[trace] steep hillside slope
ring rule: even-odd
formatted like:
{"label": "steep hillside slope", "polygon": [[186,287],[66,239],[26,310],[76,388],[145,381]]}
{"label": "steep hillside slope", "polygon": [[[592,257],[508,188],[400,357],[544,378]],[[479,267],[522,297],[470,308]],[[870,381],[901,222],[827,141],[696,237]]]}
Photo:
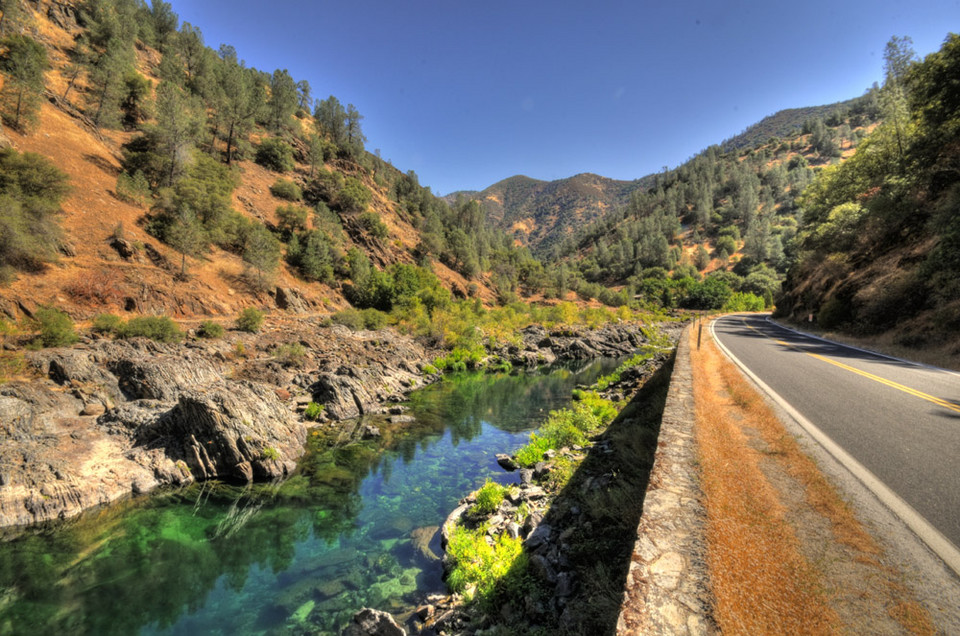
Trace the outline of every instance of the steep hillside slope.
{"label": "steep hillside slope", "polygon": [[883,123],[865,140],[851,159],[840,166],[823,171],[801,199],[804,221],[797,240],[798,256],[784,284],[784,293],[778,304],[778,314],[804,320],[812,314],[821,327],[855,334],[884,335],[895,344],[933,347],[953,356],[960,352],[960,216],[957,212],[960,199],[960,98],[956,88],[960,70],[960,37],[952,33],[939,51],[899,71],[890,65],[881,97],[888,114]]}
{"label": "steep hillside slope", "polygon": [[845,113],[857,115],[872,107],[872,96],[868,95],[826,105],[786,109],[773,114],[750,126],[741,133],[722,142],[719,146],[724,150],[733,150],[746,148],[767,142],[772,137],[789,137],[801,130],[806,122],[816,119],[830,120],[831,116],[840,116]]}
{"label": "steep hillside slope", "polygon": [[[430,263],[431,270],[454,295],[465,296],[468,290],[486,302],[495,299],[482,266],[465,277],[445,241],[455,222],[453,212],[435,200],[412,178],[354,145],[336,139],[309,113],[309,86],[299,99],[307,102],[277,127],[268,112],[281,87],[270,84],[286,72],[270,75],[241,66],[203,46],[199,29],[185,25],[177,31],[175,13],[165,41],[154,33],[159,24],[150,13],[124,14],[134,3],[54,0],[23,4],[16,23],[7,22],[0,57],[10,60],[19,42],[37,42],[47,58],[35,95],[36,110],[31,119],[15,122],[5,100],[3,140],[19,152],[40,154],[68,175],[69,192],[62,201],[60,255],[51,263],[19,271],[0,290],[0,313],[15,319],[31,315],[39,305],[54,305],[83,320],[99,312],[162,314],[179,317],[230,315],[247,306],[276,307],[302,312],[327,312],[347,305],[347,287],[357,284],[346,258],[355,247],[379,270],[398,264]],[[233,240],[217,238],[223,231],[206,223],[202,230],[208,238],[200,249],[179,250],[158,221],[186,210],[184,178],[202,185],[216,165],[204,156],[217,159],[230,181],[223,214],[241,224]],[[246,74],[249,90],[259,92],[258,112],[244,121],[245,132],[227,136],[227,113],[216,111],[223,99],[209,87],[224,86],[231,68]],[[163,99],[178,100],[173,115],[194,112],[195,121],[177,124],[195,127],[188,140],[173,149],[178,177],[170,182],[150,176],[162,148],[151,141],[165,134]],[[97,38],[123,20],[136,27],[126,46],[125,84],[108,85],[100,74],[119,35],[103,46]],[[296,232],[302,240],[320,234],[329,274],[318,278],[294,260],[287,244]],[[264,276],[250,255],[250,240],[260,226],[270,230],[269,248],[278,252]],[[273,140],[292,149],[290,164],[281,170],[252,161],[257,150]],[[421,226],[428,211],[440,219],[430,251],[425,252]],[[97,122],[103,109],[100,97],[109,90],[121,120],[114,123]],[[304,194],[303,200],[287,200],[270,191],[282,179],[294,183]],[[122,186],[130,183],[142,166],[151,190],[130,194]],[[197,56],[196,68],[207,68],[207,84],[191,84],[188,54]],[[279,207],[296,207],[305,220],[290,231]],[[351,208],[343,201],[348,187],[368,199]],[[16,88],[12,74],[0,74],[0,90]]]}
{"label": "steep hillside slope", "polygon": [[[871,109],[860,110],[856,107],[832,114],[829,124],[817,118],[808,122],[804,129],[782,138],[768,139],[742,150],[726,150],[714,145],[678,168],[649,177],[647,187],[632,192],[628,204],[579,229],[555,248],[552,271],[560,272],[568,286],[582,295],[607,298],[610,302],[638,299],[657,305],[707,309],[724,307],[737,291],[761,299],[759,308],[771,306],[779,290],[779,281],[792,259],[797,225],[797,198],[818,171],[851,156],[860,139],[868,132],[877,113]],[[734,300],[728,309],[757,308],[757,300],[750,297],[745,305]],[[604,287],[621,289],[618,297]]]}
{"label": "steep hillside slope", "polygon": [[628,202],[630,194],[641,187],[640,181],[619,181],[588,173],[584,173],[569,178],[552,181],[542,181],[519,175],[502,180],[478,193],[455,192],[444,198],[451,203],[462,197],[479,201],[488,219],[498,227],[507,232],[519,243],[530,247],[535,254],[542,254],[573,233],[575,229],[593,221],[612,209],[623,206]]}

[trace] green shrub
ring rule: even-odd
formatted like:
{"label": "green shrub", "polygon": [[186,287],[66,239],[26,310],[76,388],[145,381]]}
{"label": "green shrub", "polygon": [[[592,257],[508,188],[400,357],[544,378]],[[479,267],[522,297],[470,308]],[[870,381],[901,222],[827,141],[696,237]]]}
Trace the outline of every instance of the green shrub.
{"label": "green shrub", "polygon": [[119,326],[116,332],[118,337],[123,338],[143,337],[160,342],[177,342],[181,340],[184,334],[173,320],[165,316],[144,316],[134,318]]}
{"label": "green shrub", "polygon": [[493,481],[488,478],[482,487],[477,491],[476,498],[476,502],[471,509],[471,512],[484,515],[492,513],[498,509],[504,498],[507,491],[507,488],[498,483]]}
{"label": "green shrub", "polygon": [[448,371],[457,372],[478,367],[482,361],[485,351],[482,346],[472,347],[473,348],[460,347],[456,347],[446,356],[437,358],[433,363],[435,367],[443,371]]}
{"label": "green shrub", "polygon": [[51,307],[42,307],[35,312],[34,319],[40,332],[39,342],[42,347],[55,347],[68,346],[77,342],[79,338],[75,330],[74,322],[64,311]]}
{"label": "green shrub", "polygon": [[824,329],[831,329],[851,320],[851,311],[850,304],[834,297],[829,299],[822,305],[817,314],[817,324]]}
{"label": "green shrub", "polygon": [[261,455],[263,459],[270,460],[275,460],[279,459],[280,455],[278,450],[272,447],[268,447],[263,448]]}
{"label": "green shrub", "polygon": [[115,192],[119,199],[132,203],[140,207],[145,207],[151,196],[151,191],[149,183],[141,170],[137,170],[132,176],[126,172],[122,172],[117,178]]}
{"label": "green shrub", "polygon": [[307,223],[309,212],[307,208],[296,205],[284,205],[276,207],[276,214],[278,221],[277,228],[287,241],[298,232],[304,232],[307,228]]}
{"label": "green shrub", "polygon": [[767,307],[764,298],[759,297],[752,293],[738,292],[734,292],[730,299],[726,303],[723,308],[723,312],[758,311],[762,311]]}
{"label": "green shrub", "polygon": [[542,437],[536,433],[532,433],[528,444],[517,451],[515,457],[518,464],[523,467],[532,467],[537,463],[543,460],[546,451],[554,448],[552,441],[548,438]]}
{"label": "green shrub", "polygon": [[324,405],[311,401],[307,405],[304,411],[304,419],[311,421],[318,421],[324,410]]}
{"label": "green shrub", "polygon": [[265,313],[253,307],[248,307],[241,311],[236,322],[236,328],[241,331],[252,333],[259,332],[265,319]]}
{"label": "green shrub", "polygon": [[351,212],[361,212],[366,209],[372,198],[372,193],[360,180],[354,177],[346,177],[342,188],[337,195],[337,202],[342,211]]}
{"label": "green shrub", "polygon": [[388,227],[382,221],[378,213],[371,211],[367,211],[360,214],[358,218],[360,225],[376,238],[383,239],[387,237],[389,233]]}
{"label": "green shrub", "polygon": [[117,332],[123,323],[123,320],[117,315],[109,313],[101,313],[94,317],[92,324],[92,331],[96,333],[108,333],[113,334]]}
{"label": "green shrub", "polygon": [[223,326],[210,320],[206,320],[201,323],[196,332],[198,336],[202,338],[213,339],[222,337],[224,332]]}
{"label": "green shrub", "polygon": [[306,355],[306,349],[302,344],[298,343],[281,344],[274,350],[273,357],[284,365],[287,366],[301,367],[305,361]]}
{"label": "green shrub", "polygon": [[264,140],[257,149],[255,157],[255,162],[271,170],[282,173],[291,171],[295,167],[292,148],[282,140],[275,138],[269,138]]}
{"label": "green shrub", "polygon": [[488,600],[493,593],[498,583],[504,582],[509,588],[511,579],[522,576],[526,569],[526,556],[523,551],[523,542],[521,538],[512,539],[505,534],[498,536],[491,546],[487,541],[485,529],[470,530],[458,525],[451,534],[447,552],[454,564],[447,580],[448,586],[456,593],[460,593],[471,599],[475,593],[480,600]]}
{"label": "green shrub", "polygon": [[381,311],[371,308],[360,310],[352,308],[347,308],[336,313],[331,316],[332,322],[345,326],[352,330],[356,331],[361,329],[376,330],[381,329],[386,326],[388,315]]}
{"label": "green shrub", "polygon": [[68,176],[57,168],[51,161],[40,155],[32,153],[20,153],[12,148],[0,149],[0,283],[13,279],[15,271],[39,271],[48,263],[56,259],[61,233],[58,215],[61,200],[68,191]]}
{"label": "green shrub", "polygon": [[434,375],[440,371],[433,365],[429,363],[423,366],[422,373],[425,375]]}
{"label": "green shrub", "polygon": [[270,191],[273,196],[290,201],[297,202],[301,201],[303,197],[303,193],[300,187],[292,181],[287,179],[277,179],[270,187]]}

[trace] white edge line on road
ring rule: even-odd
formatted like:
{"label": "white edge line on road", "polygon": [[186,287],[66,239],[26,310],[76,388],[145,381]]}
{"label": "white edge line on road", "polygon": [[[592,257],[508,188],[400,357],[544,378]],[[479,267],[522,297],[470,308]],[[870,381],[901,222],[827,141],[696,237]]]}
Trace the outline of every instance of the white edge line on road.
{"label": "white edge line on road", "polygon": [[768,315],[765,319],[768,323],[801,336],[830,344],[838,347],[845,348],[868,354],[874,356],[899,362],[913,366],[941,372],[960,377],[960,373],[952,370],[894,356],[834,341],[789,327],[778,322],[772,319],[772,316]]}
{"label": "white edge line on road", "polygon": [[732,360],[744,373],[799,424],[807,433],[848,470],[886,506],[910,528],[956,575],[960,576],[960,551],[919,513],[871,472],[793,407],[742,363],[717,337],[714,327],[719,319],[710,323],[710,330],[714,340],[728,358]]}

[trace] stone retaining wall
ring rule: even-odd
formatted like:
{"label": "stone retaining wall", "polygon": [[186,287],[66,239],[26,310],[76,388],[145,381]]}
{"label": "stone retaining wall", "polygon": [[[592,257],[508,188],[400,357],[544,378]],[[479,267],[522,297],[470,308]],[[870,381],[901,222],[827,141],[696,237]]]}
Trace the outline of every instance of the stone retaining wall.
{"label": "stone retaining wall", "polygon": [[688,327],[680,337],[660,431],[654,466],[645,498],[643,512],[637,530],[637,539],[632,556],[617,626],[617,634],[675,634],[708,635],[718,632],[711,617],[711,597],[705,560],[704,511],[701,503],[694,434],[694,409]]}

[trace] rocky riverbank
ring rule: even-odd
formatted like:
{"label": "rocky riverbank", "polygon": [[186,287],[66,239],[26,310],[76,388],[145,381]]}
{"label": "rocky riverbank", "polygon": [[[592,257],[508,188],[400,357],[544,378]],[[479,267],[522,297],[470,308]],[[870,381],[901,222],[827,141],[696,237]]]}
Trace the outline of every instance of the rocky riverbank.
{"label": "rocky riverbank", "polygon": [[[0,385],[0,526],[16,526],[72,516],[88,508],[158,487],[214,478],[244,481],[282,478],[293,470],[304,448],[307,426],[339,427],[341,421],[369,413],[402,411],[397,404],[412,390],[438,378],[422,372],[441,351],[390,330],[353,332],[341,326],[322,326],[320,319],[277,319],[260,334],[230,332],[221,340],[190,338],[182,344],[163,344],[141,339],[122,341],[87,336],[75,347],[25,353],[33,378]],[[634,325],[610,325],[593,330],[525,328],[519,345],[502,347],[490,353],[522,367],[560,360],[629,353],[646,340]],[[317,423],[306,421],[303,412],[309,401],[324,406]],[[350,426],[359,435],[376,435],[376,431]]]}
{"label": "rocky riverbank", "polygon": [[[425,604],[415,614],[410,626],[412,634],[469,634],[498,626],[516,633],[562,631],[566,633],[607,633],[614,629],[622,596],[622,581],[628,570],[636,528],[656,448],[660,416],[672,366],[672,356],[662,354],[620,374],[620,379],[603,390],[600,396],[627,404],[610,426],[588,445],[551,451],[532,469],[519,470],[519,484],[507,490],[503,501],[490,514],[476,514],[477,491],[464,498],[442,526],[445,575],[455,566],[448,544],[456,526],[484,530],[488,544],[502,536],[522,540],[523,556],[511,569],[512,580],[483,602],[470,604],[457,595]],[[515,458],[503,455],[497,458],[506,471],[516,468]],[[568,476],[557,479],[556,473],[566,471]]]}

